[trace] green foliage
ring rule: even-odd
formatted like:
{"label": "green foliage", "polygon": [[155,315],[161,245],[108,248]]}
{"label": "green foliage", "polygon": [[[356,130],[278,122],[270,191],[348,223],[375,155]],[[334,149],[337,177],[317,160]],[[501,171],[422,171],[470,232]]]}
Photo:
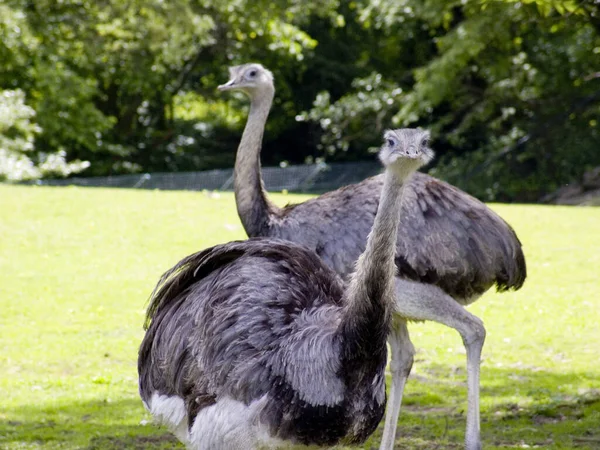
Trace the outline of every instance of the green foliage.
{"label": "green foliage", "polygon": [[24,104],[24,96],[22,91],[0,91],[0,179],[18,180],[32,178],[37,175],[33,163],[25,154],[33,150],[34,134],[40,129],[30,120],[36,114],[33,109]]}
{"label": "green foliage", "polygon": [[103,175],[123,172],[192,170],[231,166],[247,108],[247,100],[235,95],[217,93],[216,86],[226,79],[228,65],[258,60],[275,73],[277,94],[265,137],[264,164],[322,159],[345,161],[369,158],[368,151],[379,145],[383,129],[399,126],[420,126],[432,129],[437,155],[435,173],[486,199],[534,200],[600,163],[598,123],[600,116],[600,9],[596,3],[571,0],[425,0],[329,0],[325,1],[175,0],[95,1],[89,0],[40,1],[8,0],[0,4],[0,90],[21,90],[40,127],[31,155],[63,154],[66,161],[91,161],[85,175]]}
{"label": "green foliage", "polygon": [[[315,100],[311,111],[302,115],[300,120],[308,120],[317,121],[324,132],[318,148],[325,151],[330,158],[340,150],[347,153],[351,142],[361,148],[367,148],[372,142],[374,135],[380,138],[384,129],[388,128],[392,116],[390,106],[394,104],[402,93],[402,89],[394,83],[384,80],[381,74],[373,73],[366,77],[353,79],[352,88],[359,92],[355,94],[345,95],[332,104],[330,94],[326,91],[319,94]],[[369,133],[365,133],[363,127],[366,116],[373,123],[374,127]],[[348,133],[351,129],[355,134]]]}
{"label": "green foliage", "polygon": [[[175,116],[176,97],[185,89],[204,93],[202,103],[214,96],[214,90],[231,61],[255,56],[266,62],[278,60],[282,64],[287,60],[302,61],[304,50],[313,48],[317,43],[297,26],[310,15],[325,16],[337,6],[336,2],[314,2],[305,9],[300,2],[292,5],[241,0],[232,2],[181,0],[166,2],[154,0],[92,2],[69,0],[61,2],[13,0],[1,5],[0,34],[2,41],[0,45],[1,66],[0,87],[17,87],[25,92],[27,104],[35,110],[41,130],[35,145],[36,152],[65,151],[68,159],[83,158],[93,162],[86,174],[101,174],[140,170],[181,169],[181,158],[188,150],[185,143],[195,141],[194,137],[185,135],[190,128],[189,121]],[[204,139],[222,139],[223,132],[204,132]],[[218,149],[219,145],[212,145],[208,150]],[[211,130],[219,126],[211,123]],[[194,166],[203,166],[198,160]]]}
{"label": "green foliage", "polygon": [[[466,2],[393,2],[373,0],[364,4],[360,18],[365,28],[375,27],[387,33],[400,30],[396,43],[399,53],[413,50],[402,45],[420,30],[427,30],[429,35],[420,37],[433,45],[420,47],[427,52],[425,62],[401,67],[391,64],[378,71],[381,79],[398,81],[380,86],[369,83],[362,87],[355,83],[352,90],[331,103],[325,95],[319,96],[307,116],[320,124],[325,133],[321,140],[325,148],[354,151],[379,142],[381,131],[381,117],[391,119],[382,127],[419,125],[432,129],[440,162],[435,173],[460,185],[485,198],[532,200],[581,174],[586,167],[600,164],[598,121],[600,113],[600,59],[592,56],[600,53],[600,9],[587,3],[543,1],[521,3],[512,1]],[[390,97],[394,87],[403,88],[403,94]]]}
{"label": "green foliage", "polygon": [[[0,215],[0,396],[0,448],[62,450],[168,449],[179,448],[165,429],[152,424],[138,397],[136,366],[137,350],[143,335],[142,325],[148,296],[162,273],[184,256],[207,246],[244,237],[231,193],[172,192],[0,185],[0,211],[11,211]],[[600,209],[506,205],[490,205],[514,227],[525,247],[529,276],[521,291],[500,294],[490,291],[468,309],[484,320],[488,332],[483,354],[481,403],[483,440],[485,449],[537,447],[551,450],[598,448],[600,412],[598,345],[600,338],[600,288],[596,271],[600,264],[597,237]],[[466,402],[465,350],[459,335],[450,328],[429,322],[409,325],[417,353],[399,422],[397,449],[463,449]],[[277,204],[302,201],[308,196],[272,195]],[[383,424],[364,449],[376,448]]]}
{"label": "green foliage", "polygon": [[24,103],[24,93],[20,90],[6,90],[0,92],[0,180],[16,181],[34,179],[44,176],[64,176],[82,171],[89,166],[89,162],[73,161],[68,164],[65,160],[65,152],[61,151],[49,154],[33,152],[34,148],[35,137],[41,130],[39,126],[32,121],[35,115],[35,111]]}

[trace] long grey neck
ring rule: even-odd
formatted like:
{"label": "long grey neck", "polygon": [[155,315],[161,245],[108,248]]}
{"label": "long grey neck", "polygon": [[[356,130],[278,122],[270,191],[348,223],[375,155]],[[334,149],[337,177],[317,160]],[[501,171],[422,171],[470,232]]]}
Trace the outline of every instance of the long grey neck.
{"label": "long grey neck", "polygon": [[368,238],[365,250],[358,260],[356,269],[349,283],[346,298],[346,309],[342,322],[342,332],[348,344],[345,353],[352,359],[381,357],[386,355],[386,342],[389,331],[395,300],[395,277],[396,271],[395,258],[397,234],[400,218],[403,186],[412,174],[413,170],[400,171],[387,168],[379,205],[373,226]]}
{"label": "long grey neck", "polygon": [[274,96],[274,88],[265,88],[265,91],[254,97],[251,103],[249,115],[237,152],[234,171],[234,187],[237,211],[245,230],[249,237],[264,235],[269,225],[270,216],[277,212],[278,208],[268,200],[261,176],[260,154],[265,126]]}

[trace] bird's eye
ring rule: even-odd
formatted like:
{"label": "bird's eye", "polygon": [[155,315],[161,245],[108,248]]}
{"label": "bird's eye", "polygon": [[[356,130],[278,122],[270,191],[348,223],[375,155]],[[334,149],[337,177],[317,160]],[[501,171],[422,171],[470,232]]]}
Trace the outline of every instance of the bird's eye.
{"label": "bird's eye", "polygon": [[249,77],[251,77],[252,78],[256,76],[257,75],[257,71],[256,70],[252,70],[248,73]]}
{"label": "bird's eye", "polygon": [[394,140],[390,138],[389,137],[386,141],[388,146],[392,147],[396,144],[395,140]]}

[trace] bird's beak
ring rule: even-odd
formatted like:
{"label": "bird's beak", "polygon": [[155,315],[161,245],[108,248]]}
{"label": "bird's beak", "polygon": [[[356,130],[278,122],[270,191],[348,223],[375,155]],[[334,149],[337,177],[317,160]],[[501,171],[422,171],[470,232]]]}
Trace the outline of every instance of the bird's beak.
{"label": "bird's beak", "polygon": [[236,80],[233,78],[226,83],[218,86],[218,90],[220,91],[224,91],[229,90],[235,87],[236,85]]}

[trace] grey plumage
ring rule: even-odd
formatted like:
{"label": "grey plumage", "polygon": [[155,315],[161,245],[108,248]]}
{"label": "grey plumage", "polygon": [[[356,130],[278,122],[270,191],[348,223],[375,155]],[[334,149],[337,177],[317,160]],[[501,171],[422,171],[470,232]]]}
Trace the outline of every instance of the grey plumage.
{"label": "grey plumage", "polygon": [[[519,289],[526,278],[526,267],[520,241],[510,226],[483,203],[455,187],[426,174],[417,173],[406,183],[396,250],[399,274],[413,280],[436,284],[459,301],[483,293],[496,283],[498,290]],[[223,85],[230,89],[241,89],[248,93],[252,100],[249,118],[237,153],[235,171],[235,193],[238,212],[248,236],[269,236],[293,241],[316,251],[326,263],[342,276],[346,276],[353,270],[355,261],[363,250],[376,213],[383,182],[382,174],[322,195],[302,203],[279,208],[268,200],[260,175],[260,148],[265,124],[274,94],[272,74],[257,63],[230,68],[231,83],[250,71],[257,71],[257,80],[253,86]]]}
{"label": "grey plumage", "polygon": [[[163,275],[151,297],[145,324],[147,331],[139,350],[138,366],[140,393],[147,408],[170,426],[180,439],[194,449],[246,449],[292,445],[326,445],[362,442],[374,431],[385,411],[385,370],[387,359],[386,339],[390,329],[395,299],[393,243],[398,229],[404,180],[427,160],[429,149],[413,145],[411,136],[421,136],[411,130],[401,130],[393,133],[409,136],[407,145],[386,145],[380,157],[387,167],[379,207],[365,248],[347,284],[311,250],[284,240],[261,238],[215,246],[187,257]],[[409,142],[414,149],[405,152]]]}
{"label": "grey plumage", "polygon": [[[216,246],[185,258],[163,276],[153,294],[147,313],[146,326],[148,330],[140,348],[139,367],[141,396],[148,403],[156,390],[163,395],[178,396],[185,399],[189,426],[200,409],[215,404],[218,398],[231,397],[247,405],[267,394],[274,398],[282,395],[290,400],[284,405],[267,405],[272,409],[280,406],[281,411],[267,409],[262,413],[273,434],[285,439],[298,414],[297,406],[304,402],[315,407],[334,408],[345,402],[345,387],[338,375],[342,365],[340,348],[343,344],[337,331],[341,316],[344,293],[341,280],[312,253],[288,242],[259,238]],[[310,437],[299,435],[300,440]]]}
{"label": "grey plumage", "polygon": [[[381,449],[392,449],[404,383],[412,365],[414,351],[406,329],[406,320],[434,320],[459,330],[467,349],[467,364],[469,380],[469,411],[467,419],[466,447],[470,450],[481,449],[479,426],[479,359],[485,336],[485,329],[481,321],[460,306],[469,304],[495,284],[498,290],[520,289],[526,277],[526,264],[520,241],[510,226],[480,201],[450,185],[425,174],[417,173],[406,183],[396,246],[397,290],[396,318],[391,340],[393,385],[390,403],[396,404],[388,413]],[[271,73],[258,64],[247,64],[230,69],[231,80],[223,89],[239,89],[248,94],[251,100],[250,114],[236,155],[234,188],[239,216],[248,235],[277,237],[299,243],[316,252],[328,265],[345,278],[352,272],[356,260],[363,251],[378,205],[383,179],[379,176],[325,194],[300,204],[280,208],[269,202],[260,175],[260,154],[263,132],[274,94],[273,78]]]}
{"label": "grey plumage", "polygon": [[[444,182],[422,173],[416,173],[405,186],[396,250],[397,276],[438,286],[461,303],[482,294],[496,283],[498,290],[521,288],[526,275],[525,262],[520,243],[511,227],[480,201]],[[273,212],[269,227],[262,230],[265,236],[272,236],[300,243],[316,251],[327,264],[344,277],[351,272],[355,261],[362,252],[376,211],[383,181],[383,176],[376,176],[296,205],[289,205],[278,211]]]}

